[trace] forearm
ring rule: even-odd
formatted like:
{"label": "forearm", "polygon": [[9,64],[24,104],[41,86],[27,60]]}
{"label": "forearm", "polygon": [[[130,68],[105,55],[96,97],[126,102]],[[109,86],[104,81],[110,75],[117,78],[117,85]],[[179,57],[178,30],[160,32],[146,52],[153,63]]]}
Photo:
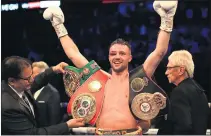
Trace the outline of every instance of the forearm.
{"label": "forearm", "polygon": [[78,48],[72,39],[67,35],[66,35],[62,37],[61,36],[60,41],[62,46],[65,52],[69,59],[72,59],[75,54],[79,52],[79,49]]}
{"label": "forearm", "polygon": [[156,49],[148,56],[143,65],[146,75],[151,78],[160,62],[166,54],[167,53],[170,36],[170,33],[166,32],[167,31],[160,30],[159,34],[158,35],[156,47]]}
{"label": "forearm", "polygon": [[153,6],[155,10],[160,16],[161,17],[160,32],[158,36],[156,48],[157,52],[162,55],[165,55],[168,49],[168,45],[170,38],[170,33],[172,32],[173,28],[174,16],[176,12],[178,1],[176,0],[174,1],[155,1],[153,4]]}
{"label": "forearm", "polygon": [[59,7],[49,7],[44,11],[43,16],[46,20],[50,20],[53,26],[58,37],[59,38],[63,48],[68,58],[73,62],[76,67],[81,68],[87,64],[88,64],[88,60],[79,52],[78,48],[71,38],[68,35],[68,33],[63,23],[64,23],[64,15],[62,11]]}
{"label": "forearm", "polygon": [[89,63],[89,62],[80,52],[78,48],[72,39],[67,35],[63,37],[60,37],[60,41],[65,52],[65,53],[67,56],[73,63],[77,68],[81,68],[85,66],[85,65]]}
{"label": "forearm", "polygon": [[31,89],[32,93],[38,90],[49,83],[50,81],[56,74],[53,70],[54,69],[50,68],[46,70],[44,70],[46,71],[42,73],[37,76],[36,77],[34,80],[33,84],[32,82]]}
{"label": "forearm", "polygon": [[178,1],[154,1],[153,6],[153,7],[158,14],[160,15],[161,19],[160,31],[158,35],[156,46],[155,50],[148,56],[143,65],[145,71],[148,77],[152,77],[156,69],[160,62],[166,54],[168,49],[168,46],[170,38],[170,33],[172,32],[173,26],[173,18],[176,11]]}
{"label": "forearm", "polygon": [[159,34],[158,35],[156,46],[155,53],[159,56],[164,57],[166,55],[168,48],[170,37],[170,32],[167,32],[163,30],[160,30]]}
{"label": "forearm", "polygon": [[69,134],[69,127],[68,129],[67,123],[63,123],[47,127],[41,128],[39,128],[32,123],[25,114],[22,114],[18,112],[9,111],[7,112],[3,112],[2,118],[3,117],[2,123],[3,127],[4,125],[3,130],[5,134],[26,135],[54,135]]}

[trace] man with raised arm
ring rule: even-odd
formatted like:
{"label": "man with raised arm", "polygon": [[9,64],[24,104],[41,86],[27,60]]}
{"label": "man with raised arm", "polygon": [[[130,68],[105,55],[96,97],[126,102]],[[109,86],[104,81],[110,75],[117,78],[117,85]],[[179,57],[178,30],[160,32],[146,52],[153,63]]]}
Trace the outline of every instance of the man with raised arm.
{"label": "man with raised arm", "polygon": [[[122,39],[118,39],[111,43],[109,50],[109,60],[111,67],[112,74],[111,75],[100,69],[96,62],[92,61],[90,62],[82,55],[74,42],[68,35],[68,33],[64,25],[64,16],[62,10],[57,7],[53,7],[46,9],[43,15],[46,20],[50,20],[53,26],[65,52],[68,57],[78,69],[70,66],[69,69],[69,74],[64,75],[66,90],[71,87],[71,98],[68,107],[68,111],[72,114],[74,118],[83,117],[85,118],[86,122],[97,127],[96,132],[98,134],[140,134],[149,129],[150,125],[150,120],[156,117],[166,106],[166,94],[162,89],[151,80],[151,78],[160,62],[166,54],[168,47],[171,32],[173,28],[173,20],[177,7],[177,1],[155,1],[153,4],[154,10],[161,16],[161,23],[155,50],[150,54],[142,65],[129,72],[128,69],[128,64],[132,59],[131,48],[129,43]],[[95,94],[101,92],[101,94]]]}

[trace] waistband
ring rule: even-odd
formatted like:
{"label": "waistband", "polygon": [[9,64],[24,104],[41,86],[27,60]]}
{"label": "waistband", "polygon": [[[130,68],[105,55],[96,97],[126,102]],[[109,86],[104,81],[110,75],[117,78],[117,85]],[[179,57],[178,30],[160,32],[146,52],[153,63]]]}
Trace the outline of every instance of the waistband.
{"label": "waistband", "polygon": [[97,135],[141,135],[142,133],[142,128],[140,127],[132,129],[113,130],[109,130],[97,129],[96,132]]}

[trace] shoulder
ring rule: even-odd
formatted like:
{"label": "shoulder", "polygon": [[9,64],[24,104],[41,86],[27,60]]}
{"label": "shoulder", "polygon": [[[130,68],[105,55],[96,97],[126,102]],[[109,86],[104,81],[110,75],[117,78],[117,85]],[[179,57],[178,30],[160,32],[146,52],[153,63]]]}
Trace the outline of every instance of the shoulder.
{"label": "shoulder", "polygon": [[183,95],[184,93],[184,89],[179,86],[176,87],[172,90],[171,97],[175,95]]}
{"label": "shoulder", "polygon": [[197,90],[195,81],[192,79],[187,79],[183,80],[177,87],[176,86],[174,90],[177,90],[186,94],[192,93],[196,91],[194,90]]}
{"label": "shoulder", "polygon": [[12,99],[12,96],[8,93],[5,91],[3,91],[1,95],[2,105],[3,105],[8,102],[10,102],[8,101]]}
{"label": "shoulder", "polygon": [[17,105],[19,104],[18,100],[14,99],[8,92],[2,92],[1,96],[1,100],[2,102],[1,107],[3,111],[5,110],[17,108],[18,106]]}
{"label": "shoulder", "polygon": [[172,90],[170,97],[171,100],[178,99],[186,99],[186,97],[188,97],[187,91],[188,91],[187,87],[182,85],[180,85],[176,87]]}
{"label": "shoulder", "polygon": [[146,73],[145,69],[144,69],[143,65],[144,64],[140,65],[129,71],[130,76],[135,74],[139,74],[137,73],[141,74],[140,73],[145,75]]}
{"label": "shoulder", "polygon": [[45,87],[51,92],[54,93],[58,93],[58,91],[53,85],[49,84]]}
{"label": "shoulder", "polygon": [[8,85],[3,83],[0,85],[2,85],[1,88],[1,94],[2,104],[4,104],[8,102],[10,101],[8,100],[14,99],[10,93],[9,92],[10,90],[8,89],[10,89]]}

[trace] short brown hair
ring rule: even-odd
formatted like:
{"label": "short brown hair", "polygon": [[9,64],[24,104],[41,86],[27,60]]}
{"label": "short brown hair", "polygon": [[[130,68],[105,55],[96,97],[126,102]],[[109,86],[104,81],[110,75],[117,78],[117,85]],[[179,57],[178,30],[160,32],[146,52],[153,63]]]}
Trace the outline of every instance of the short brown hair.
{"label": "short brown hair", "polygon": [[121,38],[119,38],[117,39],[111,43],[110,48],[109,46],[109,50],[114,44],[119,44],[127,46],[131,52],[131,46],[128,41],[125,40]]}

